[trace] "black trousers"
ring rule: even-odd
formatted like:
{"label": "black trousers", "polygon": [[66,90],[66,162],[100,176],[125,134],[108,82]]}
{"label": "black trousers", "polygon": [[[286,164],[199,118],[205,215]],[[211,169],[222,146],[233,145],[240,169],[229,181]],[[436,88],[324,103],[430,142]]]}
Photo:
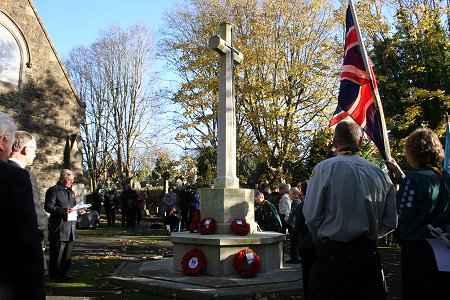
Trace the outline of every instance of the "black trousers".
{"label": "black trousers", "polygon": [[115,219],[116,213],[114,208],[109,208],[105,207],[105,212],[107,220],[108,227],[109,226],[114,226],[115,224]]}
{"label": "black trousers", "polygon": [[289,227],[286,221],[285,220],[285,214],[284,214],[280,215],[280,216],[282,227],[282,232],[280,233],[285,234],[286,234],[287,231]]}
{"label": "black trousers", "polygon": [[125,224],[126,224],[125,228],[135,228],[136,222],[136,209],[127,209],[126,215],[126,219]]}
{"label": "black trousers", "polygon": [[122,228],[125,228],[126,226],[127,213],[127,209],[126,208],[122,208],[121,213],[121,224]]}
{"label": "black trousers", "polygon": [[181,228],[183,228],[187,230],[189,230],[190,223],[189,222],[189,206],[184,204],[185,205],[181,205],[181,218],[182,216],[181,223]]}
{"label": "black trousers", "polygon": [[62,278],[66,276],[71,264],[71,258],[73,245],[73,241],[68,241],[64,242],[60,241],[50,241],[49,272],[49,276],[51,279],[58,278]]}
{"label": "black trousers", "polygon": [[136,212],[136,224],[139,225],[142,219],[143,210],[137,209]]}
{"label": "black trousers", "polygon": [[426,240],[415,240],[413,241],[402,241],[401,258],[401,266],[403,290],[403,299],[408,300],[423,299],[434,300],[449,299],[449,294],[448,287],[450,284],[450,272],[439,272],[437,266],[434,254],[432,248]]}
{"label": "black trousers", "polygon": [[355,240],[347,243],[329,241],[317,246],[317,260],[311,271],[308,300],[328,300],[335,299],[356,300],[387,299],[386,289],[384,289],[380,256],[375,242],[366,238],[359,238]]}
{"label": "black trousers", "polygon": [[308,299],[311,271],[316,260],[316,248],[314,247],[300,247],[300,253],[302,260],[302,277],[304,293],[304,299]]}
{"label": "black trousers", "polygon": [[289,249],[290,255],[290,259],[293,260],[299,260],[300,258],[300,254],[299,250],[300,246],[300,239],[299,232],[295,230],[294,230],[292,226],[289,227],[290,239]]}

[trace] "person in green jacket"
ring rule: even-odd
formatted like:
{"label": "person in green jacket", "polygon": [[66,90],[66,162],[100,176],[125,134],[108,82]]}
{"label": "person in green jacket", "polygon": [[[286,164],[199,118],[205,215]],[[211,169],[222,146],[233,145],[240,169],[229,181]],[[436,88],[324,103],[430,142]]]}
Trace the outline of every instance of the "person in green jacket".
{"label": "person in green jacket", "polygon": [[270,231],[281,232],[281,220],[276,208],[273,204],[264,199],[264,195],[261,191],[256,191],[254,196],[256,205],[255,210],[255,220],[263,231]]}
{"label": "person in green jacket", "polygon": [[421,128],[414,131],[406,140],[404,147],[405,156],[409,165],[414,169],[405,176],[394,160],[388,161],[388,167],[401,182],[397,195],[398,226],[396,234],[401,246],[401,268],[403,288],[403,296],[405,300],[416,299],[448,299],[448,292],[441,287],[450,285],[450,273],[438,271],[437,265],[433,251],[427,240],[435,238],[427,227],[428,224],[448,232],[450,231],[450,174],[439,166],[444,157],[444,151],[437,135],[431,130],[427,128]]}

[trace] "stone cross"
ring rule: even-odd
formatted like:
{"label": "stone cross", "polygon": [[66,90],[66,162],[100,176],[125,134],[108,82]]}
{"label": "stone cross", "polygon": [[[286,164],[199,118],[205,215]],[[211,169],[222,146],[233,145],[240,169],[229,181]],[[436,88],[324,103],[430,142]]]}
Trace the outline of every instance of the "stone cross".
{"label": "stone cross", "polygon": [[210,38],[209,43],[209,48],[220,54],[220,67],[218,121],[218,138],[217,161],[217,176],[215,180],[215,188],[239,188],[239,180],[236,175],[236,127],[235,104],[233,74],[233,67],[234,63],[240,64],[243,59],[243,54],[232,47],[232,24],[224,22],[220,24],[220,35],[215,35]]}

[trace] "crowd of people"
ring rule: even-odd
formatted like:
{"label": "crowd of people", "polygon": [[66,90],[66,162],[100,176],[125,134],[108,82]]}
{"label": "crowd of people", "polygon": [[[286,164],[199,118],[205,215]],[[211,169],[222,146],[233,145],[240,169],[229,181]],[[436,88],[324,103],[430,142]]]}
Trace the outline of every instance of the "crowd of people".
{"label": "crowd of people", "polygon": [[[392,232],[401,248],[401,271],[404,299],[447,299],[446,287],[450,282],[450,272],[439,272],[433,249],[427,239],[439,239],[444,243],[450,229],[450,173],[442,169],[444,153],[438,137],[432,130],[425,128],[416,129],[405,141],[404,152],[412,171],[405,174],[393,158],[386,161],[388,172],[364,159],[360,151],[363,138],[360,127],[352,121],[341,121],[335,128],[334,137],[335,155],[316,165],[309,180],[301,182],[294,187],[284,183],[255,191],[255,220],[261,230],[288,233],[290,241],[290,258],[286,263],[302,263],[303,290],[307,299],[388,299],[377,242],[380,237]],[[75,178],[71,170],[63,169],[57,182],[45,192],[44,206],[42,206],[38,183],[33,173],[27,170],[36,156],[37,145],[32,133],[17,131],[13,121],[7,114],[0,112],[0,183],[1,187],[0,208],[7,213],[0,220],[1,235],[6,242],[0,248],[0,255],[7,258],[0,269],[0,299],[45,299],[44,270],[48,269],[49,279],[57,282],[73,280],[69,273],[73,244],[76,237],[76,221],[85,211],[76,207],[78,201],[72,187]],[[144,203],[142,196],[128,184],[120,194],[97,189],[92,202],[92,210],[100,213],[103,204],[108,226],[114,226],[117,207],[121,207],[123,228],[130,229],[140,224]],[[188,230],[195,213],[199,210],[199,194],[190,185],[178,194],[170,187],[162,199],[165,224],[168,232]],[[47,268],[44,254],[47,239],[49,243],[49,263]],[[444,233],[430,232],[429,226],[442,229]],[[27,283],[23,285],[23,274],[27,274]]]}
{"label": "crowd of people", "polygon": [[[442,168],[444,151],[437,135],[428,128],[417,129],[407,138],[404,147],[405,157],[412,170],[405,175],[394,159],[386,160],[386,171],[364,159],[360,151],[363,139],[361,128],[353,121],[342,121],[335,127],[333,155],[315,166],[310,178],[293,188],[286,184],[255,191],[256,221],[262,229],[285,233],[290,232],[290,259],[287,263],[302,263],[303,287],[306,299],[387,299],[387,292],[377,240],[391,232],[401,248],[401,273],[404,299],[447,299],[447,290],[438,287],[450,285],[450,272],[439,271],[433,249],[427,239],[440,239],[444,243],[450,229],[450,174]],[[444,233],[430,232],[429,225],[442,229]],[[441,245],[450,248],[450,243]]]}
{"label": "crowd of people", "polygon": [[[170,186],[167,193],[164,196],[162,202],[163,215],[163,220],[168,236],[173,231],[189,230],[196,211],[200,210],[199,193],[199,189],[193,189],[191,185],[187,185],[179,194],[179,198],[174,191],[174,187]],[[178,207],[182,210],[180,214]]]}

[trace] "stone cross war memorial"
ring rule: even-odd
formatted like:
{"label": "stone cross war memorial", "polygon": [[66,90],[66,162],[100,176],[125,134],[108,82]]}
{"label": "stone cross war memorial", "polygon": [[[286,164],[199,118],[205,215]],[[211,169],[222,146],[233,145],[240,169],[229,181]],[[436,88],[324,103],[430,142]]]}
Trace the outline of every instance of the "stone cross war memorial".
{"label": "stone cross war memorial", "polygon": [[[261,273],[267,272],[278,269],[282,266],[282,243],[285,238],[283,234],[272,232],[257,232],[254,217],[254,209],[253,190],[239,188],[239,181],[236,175],[236,126],[235,105],[233,81],[233,73],[234,63],[241,63],[244,56],[232,46],[232,23],[220,23],[220,36],[215,35],[210,38],[209,47],[220,55],[220,82],[219,86],[218,127],[217,175],[214,188],[200,190],[200,213],[202,219],[209,217],[214,219],[217,223],[217,234],[205,235],[198,233],[183,232],[175,233],[170,237],[174,247],[173,269],[181,272],[181,261],[184,254],[194,248],[198,248],[205,254],[207,263],[205,273],[209,275],[222,276],[237,276],[233,266],[234,254],[243,249],[251,249],[261,257]],[[234,234],[231,229],[231,223],[236,219],[243,219],[250,224],[250,235],[240,236]]]}

